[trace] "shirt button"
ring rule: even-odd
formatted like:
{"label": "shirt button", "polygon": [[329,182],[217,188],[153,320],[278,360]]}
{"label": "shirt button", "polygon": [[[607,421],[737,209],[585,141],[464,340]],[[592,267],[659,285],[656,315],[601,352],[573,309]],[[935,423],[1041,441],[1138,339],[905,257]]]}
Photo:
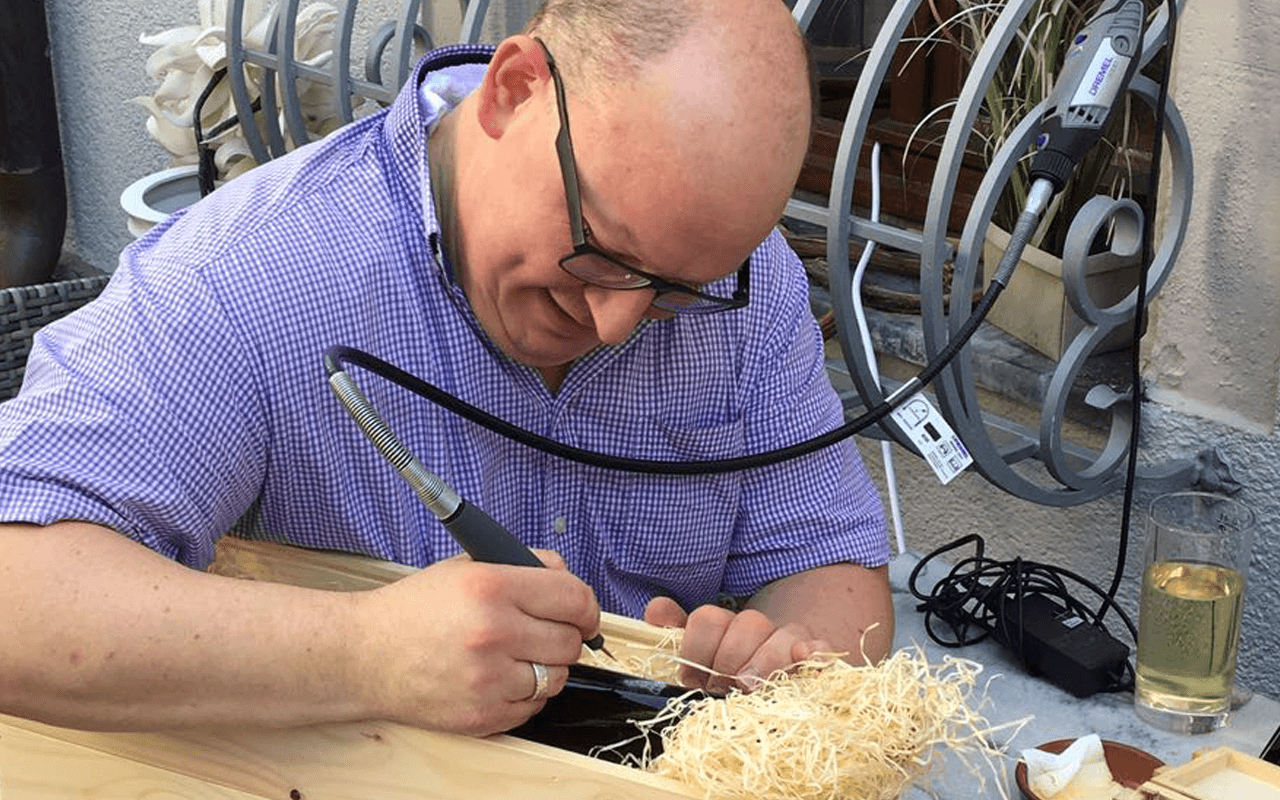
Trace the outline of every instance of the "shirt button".
{"label": "shirt button", "polygon": [[553,531],[557,534],[562,534],[566,532],[567,528],[567,521],[565,517],[560,516],[553,519]]}

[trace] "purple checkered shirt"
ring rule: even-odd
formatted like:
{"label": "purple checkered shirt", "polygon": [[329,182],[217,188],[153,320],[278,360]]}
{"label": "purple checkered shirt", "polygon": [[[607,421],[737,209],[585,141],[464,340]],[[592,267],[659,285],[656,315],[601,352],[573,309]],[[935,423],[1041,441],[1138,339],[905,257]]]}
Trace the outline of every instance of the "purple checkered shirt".
{"label": "purple checkered shirt", "polygon": [[[535,371],[510,360],[491,345],[439,259],[437,221],[429,201],[424,132],[441,106],[438,74],[419,86],[422,64],[392,107],[242,175],[128,247],[103,296],[38,334],[22,393],[0,407],[0,519],[46,524],[67,518],[99,522],[195,568],[207,565],[223,532],[426,565],[459,551],[455,542],[362,435],[327,387],[321,354],[334,343],[366,350],[516,425],[574,446],[639,458],[681,460],[733,457],[791,444],[840,424],[843,410],[826,377],[821,340],[810,311],[802,266],[775,232],[752,257],[752,303],[741,311],[647,323],[620,346],[599,348],[574,365],[557,394],[550,393]],[[776,466],[710,477],[637,476],[564,461],[509,441],[370,373],[352,368],[353,377],[400,439],[427,467],[533,547],[557,549],[608,610],[635,616],[654,594],[668,594],[690,608],[721,594],[750,595],[773,579],[841,560],[879,566],[889,558],[881,504],[851,441]],[[481,48],[454,47],[444,54],[456,61],[488,54]]]}

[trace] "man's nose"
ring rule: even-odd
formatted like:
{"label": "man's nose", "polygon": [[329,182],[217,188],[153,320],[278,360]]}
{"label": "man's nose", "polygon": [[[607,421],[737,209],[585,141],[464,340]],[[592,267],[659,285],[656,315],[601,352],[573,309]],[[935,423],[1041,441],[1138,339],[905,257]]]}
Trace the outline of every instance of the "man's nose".
{"label": "man's nose", "polygon": [[649,289],[616,290],[588,285],[585,289],[585,297],[598,338],[605,345],[618,345],[625,341],[641,320],[649,313],[654,293]]}

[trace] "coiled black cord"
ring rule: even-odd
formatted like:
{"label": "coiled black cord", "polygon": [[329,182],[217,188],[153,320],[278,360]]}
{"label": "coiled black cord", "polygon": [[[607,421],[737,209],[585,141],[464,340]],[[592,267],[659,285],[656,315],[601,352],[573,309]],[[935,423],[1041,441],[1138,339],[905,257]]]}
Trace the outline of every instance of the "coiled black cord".
{"label": "coiled black cord", "polygon": [[[926,632],[932,641],[942,646],[952,648],[974,644],[991,637],[1006,644],[1024,666],[1028,667],[1022,627],[1015,622],[1024,618],[1023,605],[1027,598],[1036,595],[1050,599],[1086,623],[1106,631],[1101,615],[1073,596],[1067,580],[1084,587],[1098,597],[1106,598],[1106,592],[1089,580],[1065,568],[1018,558],[1001,562],[985,557],[985,543],[980,535],[970,534],[936,549],[921,559],[909,576],[908,589],[920,602],[916,608],[923,613]],[[970,544],[976,545],[974,555],[960,561],[925,595],[917,586],[917,580],[928,563],[940,556]],[[1133,666],[1127,659],[1120,673],[1115,675],[1107,691],[1128,691],[1133,689]],[[1114,611],[1123,621],[1132,640],[1137,641],[1137,629],[1130,617],[1117,605]],[[934,628],[945,624],[943,633]]]}

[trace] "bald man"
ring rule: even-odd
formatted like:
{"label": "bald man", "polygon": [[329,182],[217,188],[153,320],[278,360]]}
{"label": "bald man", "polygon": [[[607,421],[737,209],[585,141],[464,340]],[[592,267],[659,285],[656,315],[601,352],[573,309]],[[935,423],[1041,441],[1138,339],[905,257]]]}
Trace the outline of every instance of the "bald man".
{"label": "bald man", "polygon": [[[471,562],[329,396],[319,359],[333,343],[365,349],[519,426],[579,447],[647,460],[707,460],[778,448],[840,424],[800,263],[773,232],[807,149],[811,100],[804,42],[780,0],[550,0],[524,31],[493,48],[453,47],[427,55],[392,107],[239,177],[128,248],[104,296],[39,336],[22,393],[0,409],[0,711],[87,729],[152,729],[229,724],[290,725],[377,717],[478,736],[519,726],[562,687],[584,641],[598,632],[600,608],[684,629],[683,655],[712,671],[685,668],[686,683],[725,690],[824,650],[881,659],[893,637],[882,507],[851,442],[750,472],[680,478],[615,472],[556,459],[502,438],[367,374],[358,379],[374,406],[425,465],[535,548],[552,570]],[[412,576],[374,592],[338,593],[231,580],[205,573],[219,535],[227,533],[357,552],[424,567]]]}

